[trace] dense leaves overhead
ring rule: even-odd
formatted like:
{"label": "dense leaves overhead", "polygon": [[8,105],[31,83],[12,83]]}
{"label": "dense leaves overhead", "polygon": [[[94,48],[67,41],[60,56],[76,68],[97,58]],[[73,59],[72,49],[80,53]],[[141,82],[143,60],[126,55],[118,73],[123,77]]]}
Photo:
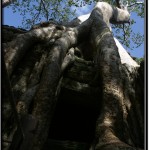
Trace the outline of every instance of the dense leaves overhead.
{"label": "dense leaves overhead", "polygon": [[[76,17],[77,11],[83,9],[81,8],[87,6],[85,7],[89,8],[89,12],[91,11],[94,6],[94,4],[99,0],[47,0],[17,0],[8,7],[12,7],[14,14],[17,10],[23,17],[22,22],[22,27],[26,29],[30,29],[33,25],[38,23],[42,21],[54,20],[59,22],[63,22],[72,20]],[[140,33],[136,31],[132,31],[132,25],[136,23],[134,19],[132,19],[129,24],[114,25],[112,26],[114,34],[121,42],[123,44],[127,47],[131,49],[138,47],[142,44],[144,40],[144,36],[140,34]],[[128,1],[128,9],[132,16],[132,12],[136,13],[136,14],[142,18],[144,18],[144,1],[132,0],[127,1],[125,0],[120,0],[120,2],[124,5],[126,5]],[[115,6],[117,5],[116,0],[103,0],[108,3]],[[130,41],[134,42],[134,46],[131,46]],[[83,15],[85,14],[80,14]]]}

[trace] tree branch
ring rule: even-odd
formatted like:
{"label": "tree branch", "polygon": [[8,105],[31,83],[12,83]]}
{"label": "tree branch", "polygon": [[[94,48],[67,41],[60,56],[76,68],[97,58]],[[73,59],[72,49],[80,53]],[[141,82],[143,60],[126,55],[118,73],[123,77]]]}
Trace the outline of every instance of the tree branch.
{"label": "tree branch", "polygon": [[2,8],[6,7],[12,3],[16,1],[17,0],[2,0]]}
{"label": "tree branch", "polygon": [[124,23],[122,28],[123,30],[124,35],[123,33],[124,38],[124,41],[126,41],[126,35]]}
{"label": "tree branch", "polygon": [[[53,26],[47,27],[48,28],[36,29],[32,30],[24,34],[19,34],[16,38],[16,39],[8,43],[7,44],[4,48],[4,51],[6,51],[5,56],[6,66],[9,74],[10,76],[18,63],[22,58],[26,52],[35,42],[40,41],[49,41],[53,39],[54,41],[61,36],[62,31],[58,30],[54,34],[54,30],[57,28],[54,24]],[[20,43],[22,44],[17,44]]]}
{"label": "tree branch", "polygon": [[116,0],[117,7],[120,8],[121,8],[120,4],[120,0]]}
{"label": "tree branch", "polygon": [[[11,133],[8,134],[8,140],[13,140],[10,142],[17,141],[14,145],[13,145],[13,143],[10,145],[9,143],[8,147],[12,145],[16,148],[13,149],[17,149],[19,145],[19,143],[22,139],[23,138],[23,134],[19,118],[17,112],[16,108],[16,104],[13,93],[11,86],[10,80],[8,75],[5,63],[3,49],[2,50],[2,78],[3,76],[2,85],[2,91],[3,89],[2,96],[2,113],[4,118],[3,119],[3,125],[5,125],[5,128],[10,128],[10,126],[12,127],[11,131],[7,130]],[[4,126],[2,126],[3,135],[6,134],[4,128]],[[8,124],[9,120],[11,120],[12,118],[12,125]],[[18,130],[19,134],[16,138],[16,136],[13,136],[16,134],[16,130],[17,132]],[[5,107],[9,107],[6,105],[10,105],[10,109],[6,109]],[[13,129],[15,131],[12,131]],[[15,139],[17,138],[17,140]],[[17,127],[17,130],[16,129]]]}
{"label": "tree branch", "polygon": [[143,2],[138,2],[131,4],[127,7],[131,7],[130,13],[131,12],[136,8],[136,4],[137,5],[143,4]]}
{"label": "tree branch", "polygon": [[42,0],[41,0],[39,8],[39,12],[36,14],[32,20],[33,26],[35,23],[36,18],[37,19],[41,12]]}
{"label": "tree branch", "polygon": [[48,22],[49,15],[48,10],[46,8],[43,0],[41,0],[41,2],[46,13],[46,18]]}
{"label": "tree branch", "polygon": [[127,7],[131,7],[135,5],[143,4],[145,2],[136,2],[131,4]]}
{"label": "tree branch", "polygon": [[122,3],[124,2],[121,0],[116,0],[117,7],[124,10],[127,10],[128,5],[128,1],[126,1],[126,5]]}

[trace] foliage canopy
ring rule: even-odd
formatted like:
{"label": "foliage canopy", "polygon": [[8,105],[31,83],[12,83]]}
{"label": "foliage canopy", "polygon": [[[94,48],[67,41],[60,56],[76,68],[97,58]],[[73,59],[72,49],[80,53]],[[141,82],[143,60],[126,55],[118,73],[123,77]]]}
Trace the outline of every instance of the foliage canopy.
{"label": "foliage canopy", "polygon": [[[84,6],[89,8],[89,10],[92,9],[95,4],[98,0],[66,0],[68,1],[62,0],[17,0],[8,7],[12,7],[14,13],[19,12],[23,17],[22,24],[21,28],[22,27],[26,29],[30,29],[33,25],[38,23],[42,21],[54,20],[60,22],[64,22],[73,20],[76,16],[78,10],[83,8]],[[132,26],[132,25],[136,23],[134,19],[132,19],[129,24],[120,24],[112,25],[113,32],[116,37],[120,40],[122,44],[131,49],[133,49],[138,47],[143,43],[144,39],[144,35],[142,35],[137,31],[133,31]],[[128,3],[128,9],[130,13],[136,13],[136,15],[142,17],[140,18],[144,18],[144,2],[143,0],[139,2],[138,0],[129,0]],[[110,4],[115,6],[117,1],[113,0],[103,0],[106,2],[110,3]],[[124,5],[127,4],[127,0],[121,0],[121,1]],[[131,46],[130,42],[134,42],[134,46]],[[83,15],[85,14],[80,14]]]}

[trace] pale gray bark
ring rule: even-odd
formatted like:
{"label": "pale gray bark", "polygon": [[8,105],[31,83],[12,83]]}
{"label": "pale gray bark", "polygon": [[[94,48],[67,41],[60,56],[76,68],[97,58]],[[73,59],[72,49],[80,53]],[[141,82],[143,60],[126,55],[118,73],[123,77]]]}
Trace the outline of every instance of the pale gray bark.
{"label": "pale gray bark", "polygon": [[2,6],[3,8],[8,6],[17,0],[2,0]]}

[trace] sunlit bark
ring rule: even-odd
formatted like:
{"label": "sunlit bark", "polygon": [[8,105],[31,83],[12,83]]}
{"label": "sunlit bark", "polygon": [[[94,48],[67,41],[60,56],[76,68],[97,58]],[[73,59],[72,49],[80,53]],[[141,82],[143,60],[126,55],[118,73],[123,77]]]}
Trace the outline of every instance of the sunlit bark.
{"label": "sunlit bark", "polygon": [[17,0],[2,0],[2,6],[3,8],[8,6],[12,3],[16,1]]}

